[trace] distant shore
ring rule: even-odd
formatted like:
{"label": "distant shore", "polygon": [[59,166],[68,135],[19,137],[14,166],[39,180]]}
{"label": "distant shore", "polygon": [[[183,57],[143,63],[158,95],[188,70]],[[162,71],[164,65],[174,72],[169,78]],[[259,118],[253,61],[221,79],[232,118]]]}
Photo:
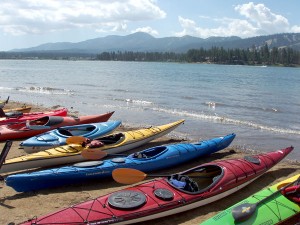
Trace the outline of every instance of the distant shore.
{"label": "distant shore", "polygon": [[[5,186],[5,182],[1,181],[0,200],[0,224],[17,224],[30,218],[47,214],[80,202],[95,198],[102,195],[125,188],[118,184],[111,179],[107,179],[104,181],[93,181],[56,188],[26,193],[17,193],[12,188]],[[176,215],[142,223],[145,225],[166,225],[173,224],[192,225],[200,223],[237,202],[260,190],[285,179],[292,176],[299,174],[300,166],[299,162],[285,159],[264,175],[243,189],[234,194],[211,204],[182,213]],[[239,149],[234,149],[230,147],[203,159],[199,159],[178,167],[156,172],[157,174],[161,173],[165,174],[179,172],[191,167],[214,160],[233,158],[240,158],[250,153]],[[177,140],[168,135],[149,143],[135,150],[140,150],[157,145],[169,144],[175,142],[179,142],[182,140]],[[20,140],[13,142],[13,145],[9,153],[7,159],[25,154],[22,150],[18,149]],[[60,106],[48,107],[41,105],[32,105],[32,111],[47,111]],[[5,108],[16,108],[25,104],[21,102],[9,102]],[[122,131],[132,129],[123,125],[117,130]],[[1,150],[4,145],[4,141],[0,145]]]}
{"label": "distant shore", "polygon": [[[0,58],[0,60],[56,60],[77,61],[122,61],[120,60],[100,60],[96,59],[96,56],[91,57],[90,54],[87,56],[78,56],[72,57],[74,56],[62,57],[58,56],[51,58],[53,57],[14,57]],[[272,67],[286,67],[299,68],[300,64],[291,64],[287,65],[281,64],[269,64],[259,63],[255,64],[249,63],[221,63],[223,62],[218,63],[209,61],[205,62],[200,62],[174,61],[156,61],[154,62],[169,63],[180,63],[201,64],[205,64],[226,65],[230,65],[234,66],[235,65],[239,66],[243,66]],[[141,61],[134,60],[124,60],[127,62],[152,62],[154,61],[140,60]]]}

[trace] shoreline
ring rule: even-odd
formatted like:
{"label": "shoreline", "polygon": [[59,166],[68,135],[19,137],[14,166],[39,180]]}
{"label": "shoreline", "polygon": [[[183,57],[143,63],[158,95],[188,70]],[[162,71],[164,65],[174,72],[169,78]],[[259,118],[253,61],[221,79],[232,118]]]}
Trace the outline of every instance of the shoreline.
{"label": "shoreline", "polygon": [[[0,224],[6,224],[13,223],[17,224],[35,216],[41,216],[78,203],[84,201],[89,200],[108,193],[122,189],[127,186],[118,184],[111,179],[106,179],[99,181],[93,181],[38,191],[25,193],[19,193],[8,187],[1,180],[0,187],[0,214],[5,216],[0,217]],[[239,201],[262,189],[272,185],[289,177],[299,174],[300,168],[300,163],[296,160],[284,159],[261,177],[235,194],[229,196],[214,203],[182,213],[175,215],[141,223],[146,225],[171,224],[180,224],[187,225],[198,224]],[[158,174],[179,172],[191,167],[214,160],[233,158],[240,158],[246,155],[260,153],[257,151],[251,151],[229,147],[210,156],[202,159],[197,159],[187,164],[161,171],[153,172]],[[155,140],[134,150],[135,151],[145,149],[153,146],[169,144],[182,141],[182,140],[172,138],[172,135],[168,135]],[[7,157],[10,158],[24,154],[18,147],[20,140],[13,141],[13,145]],[[32,111],[48,111],[62,106],[45,107],[42,105],[32,105]],[[10,102],[4,108],[16,108],[25,104],[22,102]],[[131,128],[123,124],[117,131],[131,130]],[[4,142],[0,142],[0,150],[4,146]],[[25,103],[27,106],[32,104]],[[133,152],[129,150],[127,153]],[[110,119],[113,120],[114,116]]]}

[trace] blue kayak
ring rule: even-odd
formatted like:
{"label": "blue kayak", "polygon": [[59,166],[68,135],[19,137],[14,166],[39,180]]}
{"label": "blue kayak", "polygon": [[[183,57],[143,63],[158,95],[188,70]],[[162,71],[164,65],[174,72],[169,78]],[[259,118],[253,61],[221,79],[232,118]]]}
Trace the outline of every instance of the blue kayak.
{"label": "blue kayak", "polygon": [[219,137],[193,144],[189,143],[182,143],[164,146],[157,146],[138,152],[131,154],[126,157],[119,157],[101,161],[90,161],[78,163],[71,166],[67,166],[37,171],[36,172],[15,174],[7,176],[5,180],[7,186],[14,188],[17,192],[23,192],[36,190],[81,182],[88,180],[92,180],[104,178],[112,176],[112,171],[117,168],[132,168],[147,172],[162,169],[169,168],[212,153],[223,149],[229,146],[235,137],[234,133],[223,137]]}
{"label": "blue kayak", "polygon": [[32,153],[51,148],[64,145],[66,144],[66,139],[72,136],[81,136],[86,138],[93,139],[106,135],[110,133],[114,130],[121,125],[121,121],[117,120],[118,121],[112,121],[96,123],[84,124],[71,126],[67,126],[61,127],[57,129],[46,132],[36,136],[30,138],[20,143],[20,148],[24,149],[28,153]]}

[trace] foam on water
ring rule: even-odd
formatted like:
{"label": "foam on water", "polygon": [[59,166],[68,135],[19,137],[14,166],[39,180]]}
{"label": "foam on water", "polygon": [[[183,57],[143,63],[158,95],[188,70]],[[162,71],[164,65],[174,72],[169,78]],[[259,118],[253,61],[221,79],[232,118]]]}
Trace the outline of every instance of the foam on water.
{"label": "foam on water", "polygon": [[153,104],[153,103],[149,101],[139,100],[129,99],[124,100],[128,103],[131,103],[139,105],[149,105]]}
{"label": "foam on water", "polygon": [[216,115],[210,115],[203,113],[197,113],[186,111],[181,111],[174,109],[154,108],[153,107],[153,111],[164,112],[164,113],[176,115],[184,117],[189,117],[207,121],[210,121],[216,123],[228,124],[232,124],[240,126],[245,126],[261,130],[264,130],[278,133],[287,134],[291,134],[300,135],[300,130],[287,129],[272,127],[248,121],[245,121],[229,118],[215,114]]}
{"label": "foam on water", "polygon": [[28,87],[18,87],[14,89],[17,91],[29,93],[41,94],[52,95],[73,95],[74,93],[74,91],[66,89],[57,88],[47,87],[32,86]]}
{"label": "foam on water", "polygon": [[0,87],[0,90],[4,91],[9,90],[14,90],[14,88],[8,87]]}

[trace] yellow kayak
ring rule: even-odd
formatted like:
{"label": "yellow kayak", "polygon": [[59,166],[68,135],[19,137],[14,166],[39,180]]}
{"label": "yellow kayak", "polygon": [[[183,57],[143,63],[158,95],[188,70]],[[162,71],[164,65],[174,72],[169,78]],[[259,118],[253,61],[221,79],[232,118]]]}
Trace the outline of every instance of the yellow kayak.
{"label": "yellow kayak", "polygon": [[[0,170],[0,173],[5,173],[28,169],[53,166],[84,161],[85,159],[81,154],[81,150],[88,149],[80,144],[70,144],[30,154],[23,156],[10,159],[6,160]],[[184,123],[184,120],[180,120],[175,122],[159,126],[118,133],[115,133],[110,135],[95,139],[101,141],[104,145],[100,147],[93,148],[93,150],[105,151],[108,153],[118,153],[126,151],[140,146],[164,135],[170,132],[179,126],[179,125]]]}

